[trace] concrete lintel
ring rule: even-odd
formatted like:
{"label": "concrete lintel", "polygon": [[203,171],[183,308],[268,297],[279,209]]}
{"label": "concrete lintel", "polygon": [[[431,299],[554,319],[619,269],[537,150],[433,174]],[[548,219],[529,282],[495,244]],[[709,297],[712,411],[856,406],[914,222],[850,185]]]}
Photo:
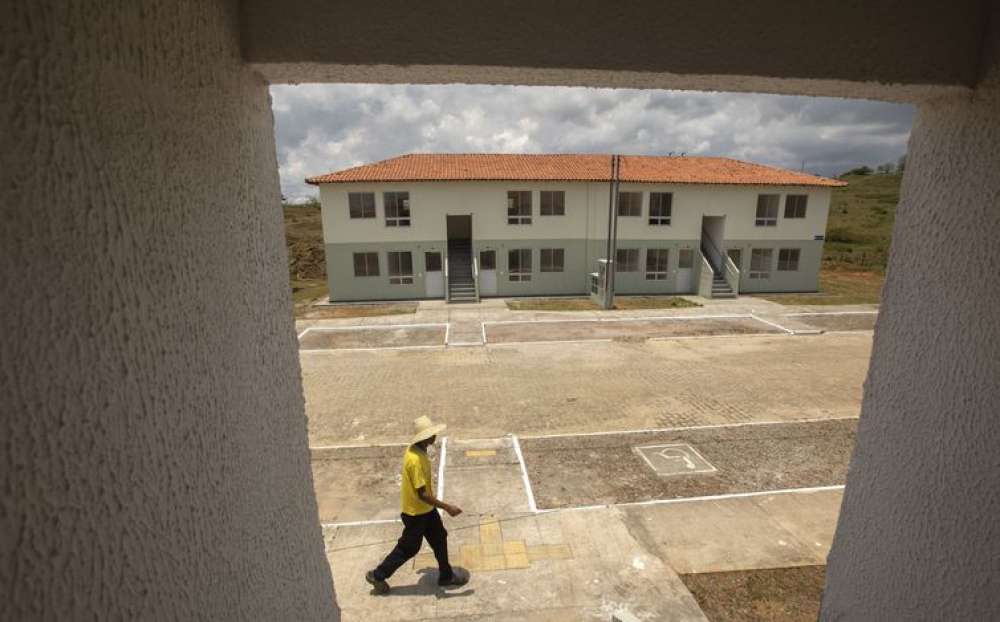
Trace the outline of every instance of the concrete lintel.
{"label": "concrete lintel", "polygon": [[620,5],[592,0],[583,2],[477,1],[462,3],[460,10],[448,0],[402,3],[379,0],[353,5],[317,0],[245,0],[241,6],[243,57],[273,82],[473,82],[760,91],[918,101],[976,84],[984,31],[982,3],[978,0],[957,0],[945,11],[933,1],[878,0],[862,3],[831,3],[820,0],[770,0],[737,4],[721,0],[692,3],[679,0],[637,0],[624,9]]}

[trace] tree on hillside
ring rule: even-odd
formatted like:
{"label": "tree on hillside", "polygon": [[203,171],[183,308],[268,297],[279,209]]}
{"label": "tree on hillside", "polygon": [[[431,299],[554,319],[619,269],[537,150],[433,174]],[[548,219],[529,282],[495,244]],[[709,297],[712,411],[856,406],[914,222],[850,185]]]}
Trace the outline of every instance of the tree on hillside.
{"label": "tree on hillside", "polygon": [[904,172],[906,164],[907,159],[907,155],[905,154],[898,159],[897,166],[897,172],[901,174]]}
{"label": "tree on hillside", "polygon": [[870,167],[866,166],[862,166],[847,171],[840,176],[857,175],[870,175],[874,172]]}
{"label": "tree on hillside", "polygon": [[877,166],[876,173],[882,175],[888,175],[894,172],[894,163],[884,163]]}

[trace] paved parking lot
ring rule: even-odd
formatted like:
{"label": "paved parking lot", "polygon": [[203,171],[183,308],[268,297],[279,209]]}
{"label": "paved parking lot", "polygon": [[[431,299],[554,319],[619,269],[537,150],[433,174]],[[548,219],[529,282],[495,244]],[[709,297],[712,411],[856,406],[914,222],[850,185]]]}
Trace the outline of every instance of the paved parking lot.
{"label": "paved parking lot", "polygon": [[322,356],[304,355],[301,360],[311,445],[404,441],[417,414],[427,414],[447,421],[450,434],[465,438],[501,436],[508,433],[532,434],[668,427],[723,423],[857,416],[870,353],[871,335],[865,332],[807,336],[766,335],[747,338],[664,341],[508,345],[503,347],[365,351],[343,350]]}

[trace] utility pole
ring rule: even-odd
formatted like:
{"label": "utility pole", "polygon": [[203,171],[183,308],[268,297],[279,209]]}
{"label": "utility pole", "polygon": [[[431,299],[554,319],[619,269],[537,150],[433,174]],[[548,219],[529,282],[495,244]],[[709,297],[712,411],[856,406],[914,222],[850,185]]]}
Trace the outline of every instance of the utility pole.
{"label": "utility pole", "polygon": [[605,288],[603,304],[603,309],[610,309],[614,307],[617,240],[618,204],[619,187],[620,155],[612,155],[612,171],[609,192],[608,234],[606,248]]}

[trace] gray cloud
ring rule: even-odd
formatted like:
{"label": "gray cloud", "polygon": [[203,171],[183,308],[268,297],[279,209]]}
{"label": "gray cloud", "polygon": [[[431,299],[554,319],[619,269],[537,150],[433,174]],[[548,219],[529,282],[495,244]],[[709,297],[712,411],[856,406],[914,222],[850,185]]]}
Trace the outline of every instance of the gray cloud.
{"label": "gray cloud", "polygon": [[808,171],[831,176],[858,165],[895,161],[905,151],[913,116],[912,106],[869,101],[752,94],[544,87],[517,87],[474,85],[351,85],[271,86],[282,191],[291,200],[316,195],[315,189],[303,183],[306,177],[411,152],[525,152],[665,154],[669,152],[732,157],[796,169],[804,162]]}

